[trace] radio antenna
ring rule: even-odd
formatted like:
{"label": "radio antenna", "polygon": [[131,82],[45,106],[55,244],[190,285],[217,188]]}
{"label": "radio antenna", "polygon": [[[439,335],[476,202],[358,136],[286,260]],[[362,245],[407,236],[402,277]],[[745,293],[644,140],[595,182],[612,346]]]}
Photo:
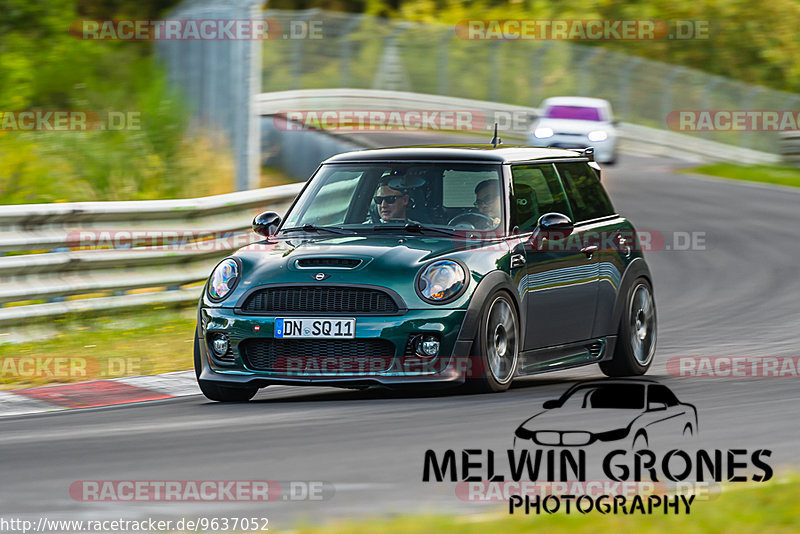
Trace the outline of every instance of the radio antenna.
{"label": "radio antenna", "polygon": [[496,148],[498,144],[502,144],[502,140],[498,137],[498,124],[496,121],[494,124],[494,135],[491,141],[489,142],[494,146],[492,147]]}

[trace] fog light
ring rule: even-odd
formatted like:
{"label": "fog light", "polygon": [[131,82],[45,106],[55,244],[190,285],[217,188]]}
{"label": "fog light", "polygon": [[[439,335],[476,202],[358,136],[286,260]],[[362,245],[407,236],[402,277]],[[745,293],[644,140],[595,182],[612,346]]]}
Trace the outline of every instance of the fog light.
{"label": "fog light", "polygon": [[227,353],[228,349],[229,343],[227,335],[218,333],[212,335],[212,342],[211,340],[212,349],[216,356],[223,356]]}
{"label": "fog light", "polygon": [[420,336],[417,341],[416,352],[420,357],[431,358],[437,356],[440,348],[440,343],[437,337],[432,335],[427,335],[425,336]]}

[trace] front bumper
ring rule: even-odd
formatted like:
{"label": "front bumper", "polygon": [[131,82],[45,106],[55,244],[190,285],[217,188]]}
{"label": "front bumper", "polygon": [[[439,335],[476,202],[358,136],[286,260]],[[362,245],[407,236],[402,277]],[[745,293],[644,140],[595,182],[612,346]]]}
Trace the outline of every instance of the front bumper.
{"label": "front bumper", "polygon": [[[240,386],[261,387],[273,384],[342,386],[349,387],[434,383],[461,383],[468,372],[471,361],[469,354],[474,333],[460,332],[467,310],[463,309],[443,309],[409,310],[401,316],[356,316],[355,339],[381,339],[389,341],[395,347],[390,366],[385,370],[375,372],[368,364],[361,367],[337,368],[333,357],[321,353],[322,364],[309,368],[301,367],[272,371],[254,369],[240,346],[245,340],[262,339],[274,339],[275,317],[240,315],[228,308],[200,308],[199,321],[200,379]],[[420,334],[437,334],[440,339],[440,350],[435,358],[425,361],[409,353],[407,345],[410,337]],[[211,357],[208,341],[208,334],[221,331],[229,337],[231,361],[227,362]]]}

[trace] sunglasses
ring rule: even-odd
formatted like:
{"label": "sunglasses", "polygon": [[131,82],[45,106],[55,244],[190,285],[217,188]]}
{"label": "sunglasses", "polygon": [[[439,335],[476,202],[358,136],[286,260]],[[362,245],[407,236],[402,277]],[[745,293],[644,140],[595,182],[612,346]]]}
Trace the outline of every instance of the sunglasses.
{"label": "sunglasses", "polygon": [[376,205],[379,205],[385,201],[388,205],[394,204],[397,199],[404,195],[392,195],[390,196],[374,196],[373,199]]}

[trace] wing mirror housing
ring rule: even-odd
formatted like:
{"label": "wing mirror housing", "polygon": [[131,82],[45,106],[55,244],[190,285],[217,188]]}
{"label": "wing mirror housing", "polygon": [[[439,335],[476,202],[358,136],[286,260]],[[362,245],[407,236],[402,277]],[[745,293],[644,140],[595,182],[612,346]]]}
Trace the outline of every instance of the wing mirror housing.
{"label": "wing mirror housing", "polygon": [[667,407],[666,403],[660,402],[648,402],[647,409],[647,411],[662,411],[667,409]]}
{"label": "wing mirror housing", "polygon": [[532,235],[530,240],[534,247],[538,247],[541,243],[542,239],[555,240],[566,238],[571,234],[574,228],[574,223],[569,217],[563,214],[555,212],[551,212],[543,215],[539,218],[537,226]]}
{"label": "wing mirror housing", "polygon": [[277,232],[277,230],[281,222],[281,218],[276,212],[262,212],[255,217],[252,224],[252,229],[255,233],[268,238],[274,236]]}
{"label": "wing mirror housing", "polygon": [[545,401],[543,404],[543,408],[546,409],[552,409],[560,407],[561,405],[558,399],[550,399],[552,400]]}

